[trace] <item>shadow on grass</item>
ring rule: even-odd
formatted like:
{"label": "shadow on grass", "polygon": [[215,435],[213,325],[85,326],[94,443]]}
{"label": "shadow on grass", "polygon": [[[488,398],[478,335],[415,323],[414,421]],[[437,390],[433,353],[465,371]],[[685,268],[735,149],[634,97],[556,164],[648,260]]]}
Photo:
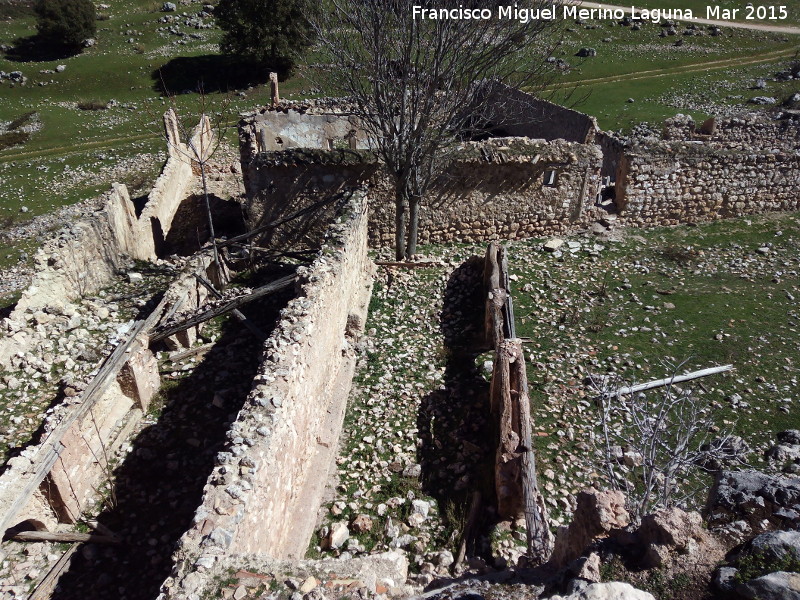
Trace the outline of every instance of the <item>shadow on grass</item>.
{"label": "shadow on grass", "polygon": [[447,521],[447,526],[459,531],[463,530],[473,492],[480,491],[483,505],[480,519],[467,546],[468,555],[489,555],[488,530],[494,523],[492,506],[494,495],[494,438],[489,417],[489,383],[481,374],[476,363],[482,344],[483,301],[481,296],[483,259],[474,256],[454,271],[446,286],[440,327],[444,337],[447,357],[443,388],[432,392],[422,400],[417,423],[421,443],[418,450],[418,461],[422,468],[421,477],[424,491],[435,498]]}
{"label": "shadow on grass", "polygon": [[[118,534],[123,542],[117,546],[82,545],[52,596],[53,600],[97,598],[113,598],[121,600],[150,600],[158,595],[160,585],[172,570],[172,554],[181,535],[190,527],[195,510],[200,504],[205,483],[214,466],[215,457],[225,444],[227,430],[244,402],[259,365],[260,345],[236,320],[228,319],[223,326],[220,338],[191,374],[176,380],[167,380],[155,402],[163,402],[163,409],[157,421],[147,426],[130,442],[132,449],[115,471],[115,502],[109,501],[97,519]],[[269,333],[291,293],[285,293],[248,306],[244,311],[262,329]],[[285,273],[273,273],[272,278]]]}
{"label": "shadow on grass", "polygon": [[202,91],[206,93],[219,92],[223,93],[265,83],[268,79],[269,70],[252,62],[226,55],[203,55],[188,57],[176,57],[152,72],[151,77],[154,82],[154,90],[165,96],[176,94]]}
{"label": "shadow on grass", "polygon": [[5,56],[9,61],[18,62],[45,62],[69,58],[81,53],[83,49],[82,47],[66,46],[55,44],[42,38],[37,34],[29,36],[18,38],[14,40],[11,48],[5,52]]}

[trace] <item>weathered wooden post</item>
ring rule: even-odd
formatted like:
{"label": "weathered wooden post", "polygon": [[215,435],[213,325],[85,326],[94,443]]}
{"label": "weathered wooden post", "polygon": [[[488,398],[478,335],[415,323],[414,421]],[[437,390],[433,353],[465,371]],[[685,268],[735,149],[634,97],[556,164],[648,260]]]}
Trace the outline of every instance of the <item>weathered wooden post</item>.
{"label": "weathered wooden post", "polygon": [[277,107],[280,103],[279,89],[278,78],[278,74],[272,71],[269,75],[271,89],[272,107]]}
{"label": "weathered wooden post", "polygon": [[530,404],[525,364],[521,341],[515,337],[514,313],[509,286],[507,258],[504,248],[492,242],[487,249],[484,272],[485,314],[484,330],[486,347],[496,350],[490,390],[490,405],[497,437],[495,480],[498,514],[506,518],[513,518],[523,513],[526,521],[528,559],[535,565],[545,564],[551,552],[553,541],[549,528],[547,510],[538,487],[531,427]]}

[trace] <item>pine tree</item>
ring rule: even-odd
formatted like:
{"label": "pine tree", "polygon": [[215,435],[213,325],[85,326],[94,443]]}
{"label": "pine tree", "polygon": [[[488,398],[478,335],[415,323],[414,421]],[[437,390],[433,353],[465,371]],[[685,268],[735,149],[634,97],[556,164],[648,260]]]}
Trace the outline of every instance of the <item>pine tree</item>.
{"label": "pine tree", "polygon": [[217,22],[224,32],[220,46],[223,52],[251,60],[269,70],[275,71],[285,77],[291,72],[303,53],[312,43],[312,29],[308,18],[314,7],[309,0],[220,0],[215,10]]}

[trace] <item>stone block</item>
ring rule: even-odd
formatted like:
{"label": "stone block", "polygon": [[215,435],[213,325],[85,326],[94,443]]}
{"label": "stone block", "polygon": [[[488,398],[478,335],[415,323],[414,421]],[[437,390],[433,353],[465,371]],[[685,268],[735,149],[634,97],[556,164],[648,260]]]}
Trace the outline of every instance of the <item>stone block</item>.
{"label": "stone block", "polygon": [[146,412],[152,399],[160,388],[160,380],[157,360],[149,349],[144,348],[131,357],[122,368],[118,376],[118,381],[123,393],[134,401],[142,411]]}

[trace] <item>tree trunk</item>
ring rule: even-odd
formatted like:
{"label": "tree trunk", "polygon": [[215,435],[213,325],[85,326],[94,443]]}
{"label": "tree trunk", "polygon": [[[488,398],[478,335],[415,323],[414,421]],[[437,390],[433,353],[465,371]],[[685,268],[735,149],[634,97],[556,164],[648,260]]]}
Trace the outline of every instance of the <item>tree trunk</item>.
{"label": "tree trunk", "polygon": [[[207,185],[207,177],[205,167],[205,156],[200,156],[198,161],[200,168],[204,199],[208,222],[209,228],[209,234],[212,244],[214,260],[215,264],[219,267],[220,265],[219,257],[216,243],[215,232]],[[205,149],[201,147],[200,152],[205,152]]]}
{"label": "tree trunk", "polygon": [[405,235],[406,221],[405,217],[406,207],[406,196],[402,187],[398,185],[396,193],[395,204],[396,215],[395,222],[395,238],[396,260],[400,261],[406,259],[405,246]]}
{"label": "tree trunk", "polygon": [[410,260],[416,253],[418,237],[418,231],[419,209],[421,198],[418,196],[411,195],[409,198],[409,206],[410,210],[409,217],[409,222],[408,243],[406,249],[406,258]]}

